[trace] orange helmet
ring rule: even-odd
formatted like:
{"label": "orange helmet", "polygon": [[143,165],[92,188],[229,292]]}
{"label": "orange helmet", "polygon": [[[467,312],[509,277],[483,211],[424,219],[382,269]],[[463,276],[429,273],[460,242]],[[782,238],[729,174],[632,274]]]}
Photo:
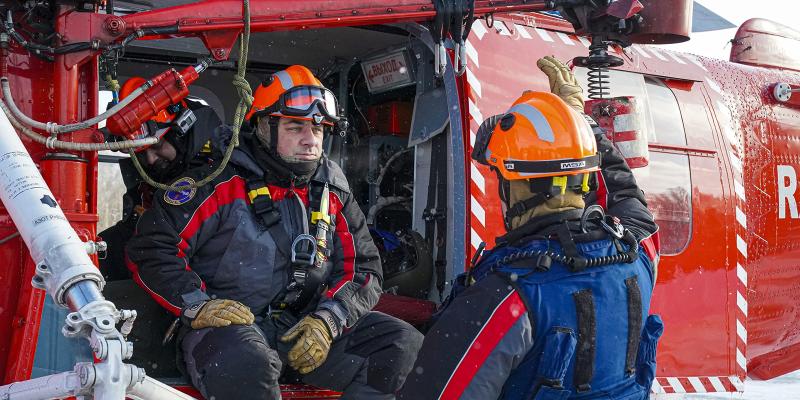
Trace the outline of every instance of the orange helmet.
{"label": "orange helmet", "polygon": [[504,115],[487,119],[479,130],[472,156],[477,162],[494,167],[505,180],[515,180],[576,175],[599,170],[600,161],[595,138],[587,120],[557,96],[547,92],[526,91]]}
{"label": "orange helmet", "polygon": [[288,117],[306,120],[312,120],[318,123],[324,123],[331,125],[340,120],[338,105],[335,95],[329,90],[325,88],[309,69],[301,65],[292,65],[284,70],[276,72],[256,88],[252,106],[245,118],[252,123],[256,123],[258,118],[266,115]]}

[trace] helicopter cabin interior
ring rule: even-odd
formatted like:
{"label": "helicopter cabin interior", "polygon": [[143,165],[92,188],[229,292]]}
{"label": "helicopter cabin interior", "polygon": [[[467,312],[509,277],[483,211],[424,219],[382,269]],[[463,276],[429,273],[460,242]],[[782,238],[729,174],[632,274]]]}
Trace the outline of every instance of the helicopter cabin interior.
{"label": "helicopter cabin interior", "polygon": [[[463,270],[465,262],[464,245],[463,223],[453,224],[464,220],[463,149],[455,76],[450,65],[442,78],[434,79],[432,43],[426,29],[414,24],[255,33],[251,34],[246,78],[254,88],[271,74],[294,64],[306,65],[334,92],[350,124],[345,135],[328,135],[323,143],[326,154],[342,166],[357,201],[366,217],[383,262],[385,292],[400,300],[402,306],[389,310],[413,323],[422,323],[439,300],[441,284]],[[175,343],[162,340],[175,318],[162,309],[130,279],[108,281],[103,294],[119,307],[138,310],[138,318],[128,339],[134,343],[133,363],[145,369],[148,375],[169,383],[181,377],[175,365]],[[119,84],[134,76],[149,78],[169,68],[181,69],[207,58],[208,51],[197,37],[164,40],[139,41],[131,44],[117,66]],[[71,369],[75,362],[92,359],[85,342],[63,338],[59,331],[67,311],[56,308],[48,297],[43,317],[33,372],[34,377]],[[210,66],[190,88],[190,95],[213,108],[224,123],[231,124],[239,97],[231,82],[236,70],[234,59]],[[123,218],[123,195],[127,189],[118,164],[129,158],[126,153],[103,151],[99,158],[98,187],[99,233]],[[101,78],[100,103],[105,104],[113,97]]]}

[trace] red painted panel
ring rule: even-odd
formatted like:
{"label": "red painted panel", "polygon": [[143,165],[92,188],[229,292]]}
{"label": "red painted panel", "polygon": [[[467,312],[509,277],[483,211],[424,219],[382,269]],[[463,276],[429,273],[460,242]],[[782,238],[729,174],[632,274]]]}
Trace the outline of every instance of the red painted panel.
{"label": "red painted panel", "polygon": [[[96,115],[98,90],[97,63],[87,63],[65,69],[65,58],[59,55],[54,63],[42,61],[16,46],[11,46],[9,54],[3,62],[7,63],[10,84],[15,101],[22,112],[37,120],[70,123]],[[6,267],[0,275],[0,283],[8,296],[0,296],[0,326],[9,328],[0,329],[0,358],[0,382],[5,383],[27,379],[30,375],[35,353],[44,296],[44,292],[29,285],[34,272],[34,266],[26,247],[19,238],[0,246],[0,252],[8,254]],[[93,153],[78,153],[74,155],[89,160],[78,165],[73,161],[54,159],[40,163],[48,149],[23,138],[25,144],[56,197],[65,203],[62,207],[82,241],[95,239],[96,219],[96,185],[97,155]],[[87,140],[86,134],[77,133],[60,135],[61,140]],[[0,207],[0,219],[7,221],[9,227],[14,225],[6,211]],[[56,29],[64,29],[65,18],[57,18]]]}
{"label": "red painted panel", "polygon": [[[685,376],[735,376],[736,331],[733,305],[735,301],[735,263],[728,262],[736,250],[727,244],[735,241],[731,224],[733,216],[732,203],[725,196],[723,181],[720,177],[723,163],[711,149],[716,149],[716,143],[699,85],[679,85],[683,92],[680,96],[692,110],[681,110],[686,114],[685,131],[694,138],[689,143],[702,146],[702,155],[689,156],[692,172],[692,238],[685,250],[677,255],[663,257],[659,267],[659,278],[653,303],[653,311],[662,314],[667,328],[660,346],[658,375],[666,377]],[[523,90],[549,90],[547,78],[536,67],[536,59],[551,54],[564,61],[588,52],[587,46],[574,36],[525,26],[498,19],[493,27],[474,28],[469,41],[477,52],[477,57],[470,58],[467,72],[474,98],[473,105],[464,109],[471,115],[470,136],[476,132],[480,119],[503,112]],[[476,166],[481,177],[471,179],[472,213],[469,226],[482,240],[490,242],[493,237],[503,233],[500,204],[497,197],[497,183],[492,173],[482,166]],[[703,67],[685,58],[680,58],[682,64],[666,52],[647,52],[649,59],[632,50],[634,62],[629,61],[623,69],[634,72],[658,75],[669,69],[689,71],[693,78],[702,79]],[[652,179],[668,180],[670,176],[652,176]],[[670,232],[663,230],[660,235],[669,237]],[[677,151],[678,154],[691,154],[691,151]],[[471,237],[473,245],[478,241]]]}
{"label": "red painted panel", "polygon": [[[800,299],[797,295],[800,272],[797,267],[800,254],[798,246],[800,233],[800,221],[792,215],[789,204],[783,206],[784,218],[779,215],[778,187],[788,185],[789,180],[778,183],[778,165],[796,171],[800,170],[800,110],[777,104],[770,98],[769,89],[774,82],[798,81],[798,73],[718,63],[709,66],[708,94],[721,132],[731,132],[722,135],[733,175],[734,184],[732,197],[745,214],[745,229],[737,228],[742,242],[737,246],[746,276],[747,285],[743,298],[735,301],[743,304],[746,311],[746,327],[748,370],[754,376],[769,378],[800,367],[800,354],[786,350],[795,349],[800,342],[800,327],[796,322],[800,316]],[[796,191],[787,195],[786,201],[796,204],[798,198]]]}

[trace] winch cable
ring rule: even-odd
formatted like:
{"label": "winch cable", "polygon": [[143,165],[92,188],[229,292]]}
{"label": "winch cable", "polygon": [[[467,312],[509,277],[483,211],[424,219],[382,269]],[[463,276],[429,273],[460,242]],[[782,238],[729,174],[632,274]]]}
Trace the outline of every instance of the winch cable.
{"label": "winch cable", "polygon": [[179,186],[168,185],[157,182],[150,177],[146,172],[132,149],[128,152],[137,171],[147,184],[153,187],[167,191],[174,191],[179,192],[204,186],[220,175],[228,163],[234,150],[239,145],[239,134],[243,120],[253,101],[252,90],[245,77],[250,33],[250,9],[249,0],[243,0],[244,29],[240,39],[239,58],[236,75],[234,76],[232,84],[236,88],[240,98],[234,117],[231,141],[227,147],[222,160],[217,169],[208,176],[197,182]]}

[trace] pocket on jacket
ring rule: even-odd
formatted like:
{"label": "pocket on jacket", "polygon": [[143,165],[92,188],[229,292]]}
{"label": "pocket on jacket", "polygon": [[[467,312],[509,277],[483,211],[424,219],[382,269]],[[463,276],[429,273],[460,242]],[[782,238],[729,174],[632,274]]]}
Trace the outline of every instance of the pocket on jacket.
{"label": "pocket on jacket", "polygon": [[649,315],[646,320],[642,332],[639,348],[637,353],[636,370],[636,382],[641,386],[649,391],[655,377],[656,369],[656,353],[658,341],[663,333],[664,325],[659,315]]}

